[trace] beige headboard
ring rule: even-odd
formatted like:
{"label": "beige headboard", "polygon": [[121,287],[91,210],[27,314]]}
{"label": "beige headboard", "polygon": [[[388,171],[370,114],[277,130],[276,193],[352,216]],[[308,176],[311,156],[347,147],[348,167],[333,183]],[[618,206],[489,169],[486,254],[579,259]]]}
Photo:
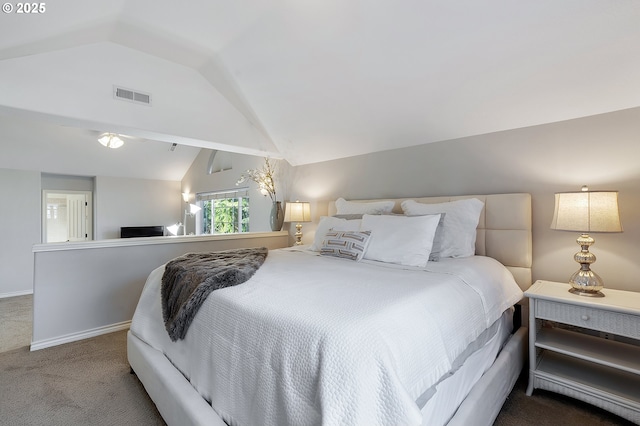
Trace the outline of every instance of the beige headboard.
{"label": "beige headboard", "polygon": [[[512,273],[516,281],[524,291],[531,286],[532,243],[531,195],[524,193],[509,194],[473,195],[464,196],[388,199],[396,202],[393,212],[402,214],[401,204],[403,200],[412,199],[421,203],[440,203],[469,198],[476,198],[484,202],[485,206],[481,215],[477,229],[476,254],[492,257],[504,264]],[[336,214],[335,203],[329,203],[329,215]],[[382,200],[349,200],[358,202],[377,201]]]}

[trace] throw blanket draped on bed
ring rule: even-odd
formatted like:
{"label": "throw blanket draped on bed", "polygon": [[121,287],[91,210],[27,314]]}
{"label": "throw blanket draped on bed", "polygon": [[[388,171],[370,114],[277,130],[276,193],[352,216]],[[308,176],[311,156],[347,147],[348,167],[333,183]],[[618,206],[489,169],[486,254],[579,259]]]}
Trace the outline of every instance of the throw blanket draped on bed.
{"label": "throw blanket draped on bed", "polygon": [[213,290],[241,284],[249,279],[263,263],[268,253],[268,248],[260,248],[238,249],[207,253],[189,253],[174,259],[167,263],[162,279],[161,291],[162,311],[166,329],[172,341],[184,338],[195,315],[204,301]]}

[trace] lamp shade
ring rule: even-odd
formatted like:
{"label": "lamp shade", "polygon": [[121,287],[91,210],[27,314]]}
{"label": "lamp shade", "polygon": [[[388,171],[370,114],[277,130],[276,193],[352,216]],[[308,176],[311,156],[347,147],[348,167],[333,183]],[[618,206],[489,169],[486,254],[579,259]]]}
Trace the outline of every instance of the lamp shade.
{"label": "lamp shade", "polygon": [[555,205],[551,228],[555,230],[576,231],[584,233],[603,232],[622,232],[622,226],[620,220],[618,208],[618,191],[592,191],[584,190],[579,192],[564,192],[555,194]]}
{"label": "lamp shade", "polygon": [[311,222],[310,203],[308,202],[301,202],[297,201],[295,202],[287,202],[285,208],[285,213],[284,222]]}
{"label": "lamp shade", "polygon": [[178,234],[179,228],[183,225],[180,223],[175,223],[175,224],[168,226],[165,228],[169,231],[168,232],[175,236],[176,235]]}

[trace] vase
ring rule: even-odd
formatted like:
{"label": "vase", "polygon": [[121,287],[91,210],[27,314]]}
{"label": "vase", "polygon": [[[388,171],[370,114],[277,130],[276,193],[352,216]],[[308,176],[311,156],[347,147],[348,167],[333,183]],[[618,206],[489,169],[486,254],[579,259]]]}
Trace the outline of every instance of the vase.
{"label": "vase", "polygon": [[281,231],[284,221],[284,214],[281,203],[280,201],[274,201],[272,207],[270,215],[270,225],[272,231]]}

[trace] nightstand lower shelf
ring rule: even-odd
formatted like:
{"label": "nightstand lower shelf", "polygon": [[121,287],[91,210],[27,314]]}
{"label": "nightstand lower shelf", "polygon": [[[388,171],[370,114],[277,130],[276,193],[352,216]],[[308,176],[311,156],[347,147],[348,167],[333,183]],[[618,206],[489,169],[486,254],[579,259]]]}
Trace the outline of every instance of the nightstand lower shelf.
{"label": "nightstand lower shelf", "polygon": [[545,350],[539,358],[536,370],[532,372],[533,388],[543,389],[566,395],[609,411],[640,425],[640,376],[616,369]]}

